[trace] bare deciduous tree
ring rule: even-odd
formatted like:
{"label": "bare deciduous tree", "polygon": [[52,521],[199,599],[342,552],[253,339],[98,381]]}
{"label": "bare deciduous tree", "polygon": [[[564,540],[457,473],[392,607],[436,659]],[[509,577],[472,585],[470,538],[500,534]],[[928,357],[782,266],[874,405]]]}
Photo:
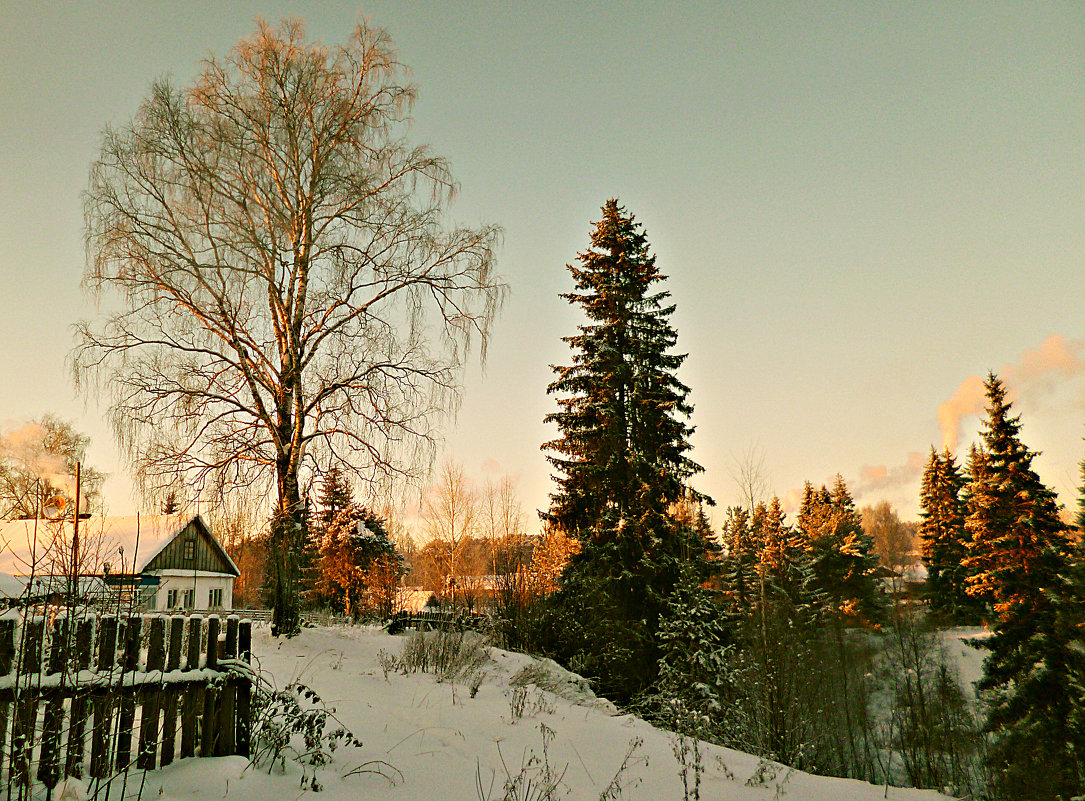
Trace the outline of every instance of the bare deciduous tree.
{"label": "bare deciduous tree", "polygon": [[498,482],[487,482],[484,488],[482,502],[485,530],[490,552],[489,572],[493,575],[506,574],[519,566],[513,563],[522,550],[524,535],[522,505],[513,479],[505,474]]}
{"label": "bare deciduous tree", "polygon": [[466,541],[475,535],[479,521],[479,505],[476,491],[465,477],[461,466],[449,461],[441,467],[436,484],[431,489],[423,503],[421,517],[425,532],[430,540],[437,545],[438,564],[442,579],[447,583],[454,605],[456,601],[457,566]]}
{"label": "bare deciduous tree", "polygon": [[768,486],[768,478],[764,450],[759,446],[751,444],[741,453],[732,452],[731,457],[730,474],[732,479],[739,488],[742,498],[742,506],[751,517],[758,502],[764,501]]}
{"label": "bare deciduous tree", "polygon": [[385,32],[362,23],[346,45],[330,48],[306,42],[302,23],[287,19],[277,29],[263,24],[224,59],[209,58],[197,80],[186,89],[158,81],[130,125],[107,132],[85,196],[89,288],[121,295],[101,323],[80,323],[74,373],[84,386],[98,378],[110,394],[113,425],[146,494],[152,497],[182,476],[199,492],[225,493],[234,487],[275,489],[270,573],[277,626],[288,632],[297,626],[296,555],[304,536],[303,487],[311,483],[316,465],[338,464],[364,482],[411,474],[427,455],[437,420],[456,400],[459,371],[474,339],[485,341],[505,288],[494,272],[495,227],[448,227],[443,212],[455,189],[447,161],[403,138],[414,96]]}
{"label": "bare deciduous tree", "polygon": [[916,561],[914,553],[917,546],[916,527],[900,520],[896,512],[888,502],[882,501],[875,505],[863,507],[861,511],[863,530],[873,539],[874,549],[883,564],[899,575],[904,568]]}

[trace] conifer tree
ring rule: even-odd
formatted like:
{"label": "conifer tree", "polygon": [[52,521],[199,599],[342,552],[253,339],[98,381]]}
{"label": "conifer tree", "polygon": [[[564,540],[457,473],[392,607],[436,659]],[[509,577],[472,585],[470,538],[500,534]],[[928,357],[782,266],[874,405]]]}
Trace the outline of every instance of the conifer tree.
{"label": "conifer tree", "polygon": [[774,495],[764,513],[755,514],[755,535],[761,542],[761,549],[759,553],[759,570],[764,574],[781,574],[788,565],[797,561],[797,554],[801,552],[801,545],[793,530],[784,521],[784,514],[779,496]]}
{"label": "conifer tree", "polygon": [[392,593],[401,570],[400,561],[384,527],[384,521],[370,510],[352,503],[340,510],[325,530],[320,543],[318,588],[331,600],[336,608],[347,615],[356,615],[364,610],[390,612],[389,585]]}
{"label": "conifer tree", "polygon": [[842,477],[837,476],[832,491],[825,487],[815,490],[807,481],[798,517],[798,526],[816,581],[817,590],[826,598],[832,609],[849,620],[876,621],[884,611],[885,599],[878,577],[879,567],[872,540],[864,531],[852,497]]}
{"label": "conifer tree", "polygon": [[757,568],[761,546],[759,536],[765,525],[764,517],[769,513],[763,503],[755,507],[753,519],[743,507],[729,507],[722,531],[725,552],[720,572],[725,599],[732,613],[738,615],[747,614],[755,603],[759,594],[759,579]]}
{"label": "conifer tree", "polygon": [[[669,320],[675,308],[659,285],[663,280],[640,224],[615,200],[608,200],[591,234],[590,245],[569,268],[576,288],[562,297],[581,308],[588,320],[575,335],[565,338],[572,351],[572,364],[553,368],[557,376],[547,392],[556,396],[558,410],[544,418],[558,427],[560,437],[544,445],[558,485],[545,520],[582,541],[584,547],[572,562],[554,602],[565,605],[566,637],[559,628],[557,650],[601,681],[603,689],[621,696],[638,691],[653,679],[659,654],[656,633],[670,593],[689,563],[696,565],[694,573],[707,573],[706,542],[674,514],[677,505],[691,497],[688,480],[702,469],[689,458],[692,406],[687,399],[689,389],[675,375],[686,357],[672,352],[678,337]],[[612,659],[601,655],[596,646],[602,633],[619,644]],[[577,635],[586,613],[609,631]],[[575,612],[593,596],[597,608]]]}
{"label": "conifer tree", "polygon": [[996,737],[991,757],[997,792],[1006,798],[1052,799],[1072,796],[1085,785],[1085,705],[1077,685],[1083,673],[1085,643],[1081,629],[1082,607],[1073,587],[1075,549],[1060,518],[1055,493],[1045,486],[1031,467],[1035,454],[1020,441],[1020,416],[1013,416],[1001,380],[991,373],[986,382],[989,413],[982,432],[983,448],[969,490],[969,513],[965,526],[973,539],[966,565],[970,570],[969,592],[990,599],[995,620],[993,635],[985,642],[989,651],[979,688],[988,694],[990,712],[986,726]]}
{"label": "conifer tree", "polygon": [[328,562],[322,555],[325,549],[325,541],[332,523],[341,511],[351,506],[353,502],[351,487],[339,466],[332,466],[323,476],[318,491],[318,507],[315,513],[305,515],[309,520],[304,542],[296,558],[301,595],[310,605],[321,607],[329,605],[342,609],[341,599],[322,573]]}
{"label": "conifer tree", "polygon": [[333,466],[325,474],[321,483],[319,499],[320,503],[319,521],[321,529],[326,529],[341,511],[351,505],[353,501],[351,489],[341,469],[337,466]]}
{"label": "conifer tree", "polygon": [[1085,534],[1085,459],[1080,464],[1080,471],[1082,482],[1079,492],[1077,505],[1078,509],[1074,519],[1075,524],[1078,530],[1079,542]]}
{"label": "conifer tree", "polygon": [[923,474],[920,499],[921,503],[919,535],[923,551],[923,559],[928,571],[927,587],[930,606],[935,613],[952,622],[960,624],[976,622],[979,606],[975,598],[967,593],[966,584],[967,572],[963,563],[968,554],[968,537],[965,527],[965,501],[962,495],[965,482],[954,457],[947,448],[941,455],[932,447],[929,460]]}

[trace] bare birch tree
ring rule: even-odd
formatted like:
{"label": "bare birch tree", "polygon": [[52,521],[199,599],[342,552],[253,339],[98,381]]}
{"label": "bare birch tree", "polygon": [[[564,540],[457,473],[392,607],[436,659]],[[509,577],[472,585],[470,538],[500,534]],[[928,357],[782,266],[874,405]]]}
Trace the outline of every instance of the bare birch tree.
{"label": "bare birch tree", "polygon": [[764,501],[768,486],[768,481],[764,450],[756,444],[750,444],[743,452],[731,452],[730,476],[740,490],[743,507],[751,518],[758,503]]}
{"label": "bare birch tree", "polygon": [[426,460],[438,420],[456,402],[460,369],[475,339],[485,342],[505,289],[493,267],[497,227],[449,227],[444,211],[455,190],[447,161],[404,138],[415,94],[385,32],[361,23],[347,44],[333,48],[307,42],[301,22],[287,19],[276,28],[263,24],[224,58],[209,58],[195,82],[182,90],[166,80],[156,82],[131,124],[107,131],[85,197],[88,261],[84,283],[95,292],[113,293],[102,321],[81,323],[74,361],[76,379],[89,388],[98,381],[110,395],[113,425],[148,498],[182,478],[199,493],[262,490],[275,501],[269,561],[276,626],[288,632],[297,628],[297,552],[304,537],[304,495],[318,465],[338,464],[362,482],[412,474]]}
{"label": "bare birch tree", "polygon": [[422,504],[421,517],[425,532],[431,541],[437,544],[438,568],[451,593],[452,604],[456,604],[457,568],[462,569],[460,561],[466,540],[476,534],[479,524],[479,502],[477,492],[465,476],[462,467],[450,461],[442,466],[435,484]]}
{"label": "bare birch tree", "polygon": [[489,573],[495,576],[500,573],[508,573],[515,570],[517,558],[520,554],[524,537],[522,505],[513,478],[504,474],[497,482],[487,482],[483,489],[481,502],[486,536],[490,554]]}

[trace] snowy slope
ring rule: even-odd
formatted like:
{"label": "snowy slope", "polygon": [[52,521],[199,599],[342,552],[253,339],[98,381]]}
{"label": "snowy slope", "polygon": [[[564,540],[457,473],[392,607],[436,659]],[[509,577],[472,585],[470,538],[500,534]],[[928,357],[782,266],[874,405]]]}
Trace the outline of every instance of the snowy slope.
{"label": "snowy slope", "polygon": [[983,664],[988,652],[982,648],[976,647],[977,643],[991,636],[989,631],[979,627],[961,627],[942,630],[940,634],[947,661],[956,668],[961,687],[972,702],[976,702],[975,684],[983,677]]}
{"label": "snowy slope", "polygon": [[[273,674],[279,687],[298,677],[323,696],[342,721],[363,741],[364,747],[337,749],[332,763],[319,771],[320,794],[299,788],[301,772],[292,764],[284,775],[256,771],[240,758],[186,760],[148,776],[144,799],[206,799],[227,797],[233,801],[266,801],[304,797],[334,801],[360,799],[454,800],[501,799],[506,778],[519,774],[524,766],[537,780],[542,770],[544,731],[552,732],[545,760],[562,780],[556,798],[596,800],[612,780],[633,744],[633,751],[620,777],[621,793],[610,798],[650,801],[684,798],[671,736],[631,716],[617,714],[609,702],[593,698],[580,679],[550,663],[539,668],[553,691],[527,687],[522,717],[512,715],[510,678],[526,665],[537,664],[531,657],[495,649],[475,698],[464,684],[439,683],[429,674],[384,674],[377,657],[380,650],[398,652],[405,640],[370,628],[309,629],[293,640],[277,642],[265,630],[254,632],[254,651],[263,669]],[[856,781],[818,777],[763,763],[747,754],[705,745],[705,769],[700,798],[744,801],[785,798],[806,801],[912,800],[945,798],[935,792],[878,787]]]}

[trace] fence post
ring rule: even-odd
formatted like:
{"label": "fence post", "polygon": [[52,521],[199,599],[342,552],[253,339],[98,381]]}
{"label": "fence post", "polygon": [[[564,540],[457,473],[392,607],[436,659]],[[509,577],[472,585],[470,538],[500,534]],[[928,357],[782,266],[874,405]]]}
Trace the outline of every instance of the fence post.
{"label": "fence post", "polygon": [[[109,741],[112,719],[112,698],[108,688],[95,690],[93,705],[92,743],[90,776],[94,778],[103,779],[109,777]],[[118,622],[116,616],[108,615],[99,620],[98,647],[96,670],[99,675],[104,673],[111,674],[114,667],[117,646]]]}
{"label": "fence post", "polygon": [[[236,746],[236,723],[235,719],[236,709],[237,681],[232,675],[220,690],[217,713],[218,722],[217,726],[218,740],[215,747],[216,756],[234,755]],[[237,655],[238,633],[239,622],[236,615],[229,615],[226,620],[226,632],[221,656],[225,659],[235,659]]]}
{"label": "fence post", "polygon": [[[60,778],[60,741],[64,712],[60,687],[41,692],[41,696],[47,699],[42,727],[42,735],[37,776],[38,780],[49,790],[56,786]],[[70,627],[70,617],[59,617],[54,620],[46,675],[56,675],[64,670],[69,648],[68,638]]]}
{"label": "fence post", "polygon": [[[171,684],[164,689],[162,746],[160,760],[160,765],[164,767],[172,763],[174,756],[177,724],[178,694],[176,687]],[[184,617],[174,615],[170,618],[169,637],[165,670],[170,673],[179,669],[184,625]]]}
{"label": "fence post", "polygon": [[[162,683],[157,686],[147,685],[140,693],[142,704],[139,745],[137,760],[137,768],[153,771],[156,766],[158,745],[158,729]],[[160,615],[155,615],[150,620],[147,663],[146,668],[147,673],[162,672],[165,665],[165,619]]]}
{"label": "fence post", "polygon": [[[84,739],[87,715],[87,692],[77,690],[73,696],[71,704],[71,713],[64,772],[65,776],[81,777],[85,751]],[[79,621],[76,629],[73,667],[76,672],[75,685],[79,686],[79,673],[88,669],[90,664],[94,619],[90,617],[85,617]]]}
{"label": "fence post", "polygon": [[[218,742],[220,738],[217,730],[217,705],[219,693],[218,688],[214,686],[208,686],[204,689],[203,698],[203,707],[201,719],[201,733],[200,756],[205,757],[215,756]],[[218,638],[220,621],[217,615],[210,615],[207,622],[207,651],[205,661],[205,669],[218,671]]]}
{"label": "fence post", "polygon": [[198,615],[192,615],[188,620],[188,634],[186,664],[185,669],[189,671],[200,669],[200,662],[202,617]]}
{"label": "fence post", "polygon": [[[0,677],[9,675],[14,662],[15,654],[15,627],[16,621],[12,619],[0,619]],[[0,703],[0,757],[5,753],[6,739],[8,725],[10,705],[6,700]]]}
{"label": "fence post", "polygon": [[213,670],[218,670],[218,643],[220,627],[220,618],[216,615],[212,615],[208,617],[207,626],[207,647],[205,663],[206,669]]}
{"label": "fence post", "polygon": [[[236,754],[246,757],[250,756],[251,716],[251,680],[247,676],[239,684],[237,691],[235,749]],[[251,662],[251,621],[246,620],[239,622],[238,631],[238,658],[247,664]]]}
{"label": "fence post", "polygon": [[[10,774],[11,780],[28,787],[30,783],[30,766],[37,713],[37,698],[28,690],[24,696],[16,683],[16,703],[12,731],[12,746]],[[23,675],[31,676],[40,673],[44,623],[41,618],[29,618],[24,620],[22,650],[19,661],[20,666],[18,678]]]}
{"label": "fence post", "polygon": [[15,625],[16,621],[12,619],[2,619],[0,622],[0,676],[5,676],[9,674],[14,663],[15,649]]}
{"label": "fence post", "polygon": [[[127,771],[131,762],[131,748],[135,714],[136,698],[133,687],[133,693],[122,693],[120,703],[120,716],[118,726],[116,761],[117,771]],[[128,617],[125,626],[125,645],[121,679],[123,685],[125,673],[134,673],[138,669],[141,638],[142,618],[134,613]]]}
{"label": "fence post", "polygon": [[170,617],[170,625],[168,639],[167,659],[165,669],[168,673],[180,669],[180,661],[184,626],[185,620],[183,616],[175,615]]}

